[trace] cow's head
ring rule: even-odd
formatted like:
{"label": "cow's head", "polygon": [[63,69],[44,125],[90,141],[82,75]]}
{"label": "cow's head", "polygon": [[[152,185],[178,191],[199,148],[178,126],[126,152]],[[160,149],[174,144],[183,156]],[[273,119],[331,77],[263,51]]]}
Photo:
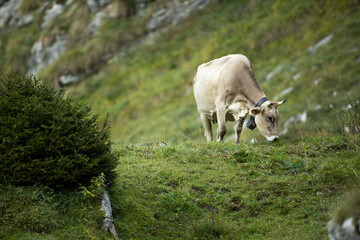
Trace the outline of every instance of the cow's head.
{"label": "cow's head", "polygon": [[282,100],[284,101],[279,102],[271,101],[267,101],[263,103],[260,107],[257,107],[250,109],[250,114],[255,117],[255,122],[263,136],[267,138],[266,139],[270,141],[274,141],[279,138],[278,133],[278,124],[279,116],[278,107],[286,101],[286,99]]}

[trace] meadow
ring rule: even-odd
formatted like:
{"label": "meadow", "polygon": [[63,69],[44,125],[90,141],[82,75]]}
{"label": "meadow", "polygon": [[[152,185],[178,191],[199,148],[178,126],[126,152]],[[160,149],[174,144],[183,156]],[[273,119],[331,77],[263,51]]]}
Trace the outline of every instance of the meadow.
{"label": "meadow", "polygon": [[[254,1],[232,1],[213,1],[207,8],[193,13],[183,22],[158,35],[153,42],[146,41],[143,19],[132,17],[124,19],[120,24],[110,19],[100,29],[99,34],[93,37],[76,34],[88,17],[75,8],[59,18],[61,24],[54,31],[69,31],[73,36],[70,49],[54,63],[38,74],[44,82],[51,83],[63,69],[68,68],[75,73],[98,62],[101,54],[117,50],[122,43],[134,39],[141,40],[134,50],[123,56],[116,56],[96,67],[96,71],[73,86],[68,87],[66,94],[76,101],[91,104],[93,112],[102,119],[109,118],[111,127],[112,147],[119,155],[115,181],[108,190],[111,197],[115,226],[120,239],[328,239],[326,225],[349,192],[359,188],[360,162],[359,142],[360,110],[360,40],[359,1]],[[204,62],[232,53],[242,53],[251,60],[257,79],[268,98],[276,100],[289,99],[280,109],[279,130],[288,129],[276,143],[266,142],[257,129],[244,131],[239,145],[233,144],[230,123],[226,141],[221,143],[206,143],[192,93],[192,82],[197,66]],[[101,193],[95,181],[92,186],[74,191],[56,191],[43,186],[17,187],[0,184],[0,239],[112,239],[110,234],[101,230],[103,214],[100,210]],[[1,33],[3,56],[0,60],[0,71],[8,71],[12,62],[16,70],[22,71],[33,43],[39,34],[35,23],[24,28]],[[79,24],[74,24],[68,19],[78,15]],[[50,25],[41,35],[53,30]]]}

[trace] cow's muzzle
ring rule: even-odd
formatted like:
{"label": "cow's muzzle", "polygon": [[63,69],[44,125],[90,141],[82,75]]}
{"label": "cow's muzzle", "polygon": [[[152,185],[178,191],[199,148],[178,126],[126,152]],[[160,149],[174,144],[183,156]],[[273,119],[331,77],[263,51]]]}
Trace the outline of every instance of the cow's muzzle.
{"label": "cow's muzzle", "polygon": [[273,142],[278,140],[279,138],[279,136],[270,136],[272,137],[265,136],[267,140]]}

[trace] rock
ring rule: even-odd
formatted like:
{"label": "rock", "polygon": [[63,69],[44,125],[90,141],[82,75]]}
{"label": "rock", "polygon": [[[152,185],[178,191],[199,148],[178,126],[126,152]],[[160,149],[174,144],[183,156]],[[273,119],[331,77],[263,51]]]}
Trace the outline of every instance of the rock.
{"label": "rock", "polygon": [[10,27],[12,27],[16,26],[17,23],[21,17],[18,12],[18,9],[21,4],[23,0],[13,0],[11,1],[2,1],[0,4],[1,8],[0,9],[0,28],[4,27],[7,23]]}
{"label": "rock", "polygon": [[34,18],[33,15],[29,14],[25,14],[27,15],[23,15],[19,20],[17,23],[17,27],[21,27],[29,24],[32,22],[33,22]]}
{"label": "rock", "polygon": [[323,39],[321,40],[317,43],[309,48],[308,51],[310,53],[315,53],[319,47],[320,48],[322,46],[327,44],[328,43],[329,43],[333,36],[333,34],[331,34],[329,35]]}
{"label": "rock", "polygon": [[43,18],[43,23],[41,24],[41,28],[43,28],[47,26],[51,20],[55,18],[62,13],[64,8],[63,5],[59,4],[58,5],[55,1],[51,8],[46,10],[45,13],[44,20]]}
{"label": "rock", "polygon": [[67,41],[65,37],[57,35],[52,45],[48,46],[44,46],[42,42],[43,41],[39,41],[34,44],[31,51],[31,55],[28,61],[29,68],[28,71],[29,74],[36,74],[50,64],[56,60],[65,52],[66,46]]}
{"label": "rock", "polygon": [[117,18],[126,17],[127,15],[127,5],[120,1],[114,1],[114,2],[110,4],[104,8],[100,11],[97,12],[94,19],[88,26],[88,31],[92,34],[96,32],[99,28],[101,25],[103,17],[108,18]]}
{"label": "rock", "polygon": [[283,65],[278,65],[273,71],[266,75],[265,81],[268,81],[272,79],[273,77],[274,76],[278,73],[283,69]]}
{"label": "rock", "polygon": [[67,6],[71,5],[73,1],[74,0],[67,0],[65,4]]}
{"label": "rock", "polygon": [[281,97],[288,94],[293,91],[294,88],[292,87],[287,88],[285,89],[276,96],[273,98],[276,100],[280,99]]}
{"label": "rock", "polygon": [[115,227],[113,221],[112,211],[110,199],[107,193],[105,192],[102,197],[101,208],[101,209],[105,214],[103,222],[103,228],[110,232],[113,236],[115,239],[119,239],[117,235]]}
{"label": "rock", "polygon": [[357,220],[351,217],[346,220],[345,220],[341,226],[333,219],[328,222],[327,226],[329,237],[330,240],[360,240],[360,234],[359,236],[360,228],[360,221],[358,218]]}
{"label": "rock", "polygon": [[145,13],[146,8],[147,4],[145,0],[134,0],[135,4],[135,10],[137,15],[139,16],[143,16]]}
{"label": "rock", "polygon": [[86,1],[89,8],[93,13],[99,11],[99,10],[110,2],[109,0],[88,0]]}
{"label": "rock", "polygon": [[114,1],[114,2],[110,4],[103,8],[101,12],[103,13],[104,17],[115,18],[123,18],[127,16],[128,14],[128,7],[124,2],[120,1]]}
{"label": "rock", "polygon": [[95,16],[95,18],[88,26],[88,31],[92,34],[97,31],[100,26],[102,21],[101,21],[103,16],[102,12],[97,12]]}
{"label": "rock", "polygon": [[2,5],[3,5],[10,0],[0,0],[0,7],[2,7]]}
{"label": "rock", "polygon": [[72,84],[77,82],[82,78],[78,75],[64,75],[59,78],[59,82],[61,86],[64,86]]}
{"label": "rock", "polygon": [[181,22],[188,17],[191,12],[195,10],[200,10],[206,7],[212,0],[188,0],[186,1],[174,1],[165,5],[160,6],[158,10],[153,13],[146,27],[148,31],[154,31],[164,27],[171,24],[175,25]]}
{"label": "rock", "polygon": [[312,109],[316,111],[321,109],[323,107],[321,105],[317,105]]}
{"label": "rock", "polygon": [[305,112],[301,113],[300,113],[293,116],[288,119],[284,124],[284,130],[280,132],[279,136],[280,135],[283,135],[287,133],[288,132],[288,128],[291,123],[296,122],[305,122],[307,118],[307,113]]}
{"label": "rock", "polygon": [[294,79],[292,80],[296,80],[300,78],[302,76],[300,75],[302,74],[299,73],[295,74],[292,78]]}

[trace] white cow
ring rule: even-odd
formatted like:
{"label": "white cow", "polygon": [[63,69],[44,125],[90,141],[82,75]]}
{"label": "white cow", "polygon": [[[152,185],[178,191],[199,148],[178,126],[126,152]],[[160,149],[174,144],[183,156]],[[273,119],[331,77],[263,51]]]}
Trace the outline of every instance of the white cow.
{"label": "white cow", "polygon": [[205,131],[205,136],[208,142],[213,141],[211,123],[219,122],[216,137],[217,141],[222,141],[226,132],[226,121],[236,121],[235,127],[236,137],[235,142],[238,143],[244,121],[249,112],[251,117],[247,125],[251,130],[258,125],[260,131],[269,141],[273,141],[279,138],[278,133],[278,118],[279,120],[278,106],[284,103],[286,99],[280,102],[272,101],[268,100],[257,82],[250,62],[246,56],[239,54],[235,54],[222,57],[200,65],[193,81],[193,92]]}

